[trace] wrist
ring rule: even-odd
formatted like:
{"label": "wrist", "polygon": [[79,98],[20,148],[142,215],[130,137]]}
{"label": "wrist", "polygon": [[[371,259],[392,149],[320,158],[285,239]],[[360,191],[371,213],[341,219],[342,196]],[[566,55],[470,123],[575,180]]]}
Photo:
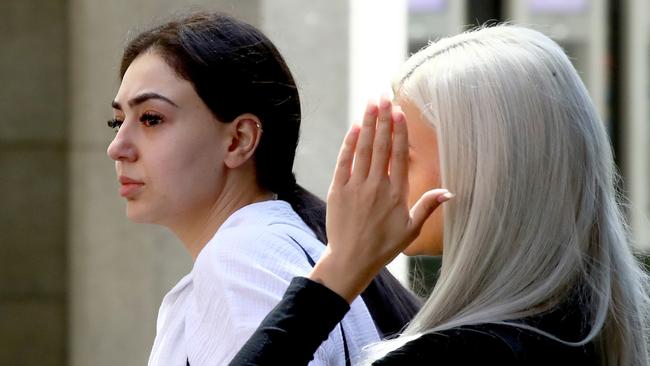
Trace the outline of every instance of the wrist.
{"label": "wrist", "polygon": [[352,303],[357,296],[367,287],[374,277],[374,271],[361,267],[358,258],[354,259],[335,255],[327,248],[309,275],[308,278],[322,284],[335,292],[349,303]]}

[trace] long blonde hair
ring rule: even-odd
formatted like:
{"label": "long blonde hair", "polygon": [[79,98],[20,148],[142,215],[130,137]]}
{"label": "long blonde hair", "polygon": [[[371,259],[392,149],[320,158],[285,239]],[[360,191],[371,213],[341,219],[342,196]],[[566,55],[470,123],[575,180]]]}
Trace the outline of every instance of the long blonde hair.
{"label": "long blonde hair", "polygon": [[[470,324],[504,322],[543,313],[578,293],[581,304],[588,312],[590,332],[581,342],[562,341],[575,346],[593,341],[604,365],[648,365],[648,277],[634,258],[625,222],[617,201],[616,184],[617,176],[607,135],[584,86],[572,64],[559,45],[537,31],[512,25],[502,25],[468,32],[433,43],[412,56],[406,63],[394,86],[396,93],[414,103],[437,132],[443,186],[458,195],[444,207],[444,255],[439,279],[429,299],[400,337],[371,347],[369,359],[377,358],[424,333]],[[555,336],[533,329],[550,337]]]}

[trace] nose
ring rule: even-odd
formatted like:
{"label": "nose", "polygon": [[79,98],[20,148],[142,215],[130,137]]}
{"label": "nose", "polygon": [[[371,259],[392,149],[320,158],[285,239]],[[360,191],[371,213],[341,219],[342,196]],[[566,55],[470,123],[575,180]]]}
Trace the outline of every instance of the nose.
{"label": "nose", "polygon": [[133,162],[137,160],[137,151],[133,139],[132,134],[125,120],[122,125],[109,145],[107,151],[108,156],[115,161]]}

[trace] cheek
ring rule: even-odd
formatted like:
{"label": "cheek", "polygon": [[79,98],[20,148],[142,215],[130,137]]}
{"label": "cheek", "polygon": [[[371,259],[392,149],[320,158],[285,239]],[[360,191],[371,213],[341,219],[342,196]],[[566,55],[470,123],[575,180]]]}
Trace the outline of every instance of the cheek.
{"label": "cheek", "polygon": [[[443,212],[440,207],[429,217],[423,226],[420,234],[404,252],[406,255],[439,255],[442,251],[442,242]],[[424,193],[429,190],[440,186],[440,178],[437,169],[428,165],[424,165],[417,161],[412,161],[409,168],[409,205],[411,208]]]}
{"label": "cheek", "polygon": [[150,168],[157,195],[162,200],[180,210],[187,210],[198,204],[205,204],[214,200],[219,186],[219,179],[224,176],[219,163],[220,151],[215,141],[199,137],[193,137],[186,139],[179,138],[170,142],[164,154],[160,153],[151,160]]}
{"label": "cheek", "polygon": [[409,164],[408,178],[409,182],[409,188],[408,203],[411,208],[424,193],[431,189],[440,187],[440,179],[438,171],[434,165],[418,160],[411,160]]}
{"label": "cheek", "polygon": [[442,254],[443,242],[443,213],[442,208],[439,208],[429,217],[423,226],[421,231],[417,238],[404,250],[404,254],[411,256],[420,255],[428,255],[433,256]]}

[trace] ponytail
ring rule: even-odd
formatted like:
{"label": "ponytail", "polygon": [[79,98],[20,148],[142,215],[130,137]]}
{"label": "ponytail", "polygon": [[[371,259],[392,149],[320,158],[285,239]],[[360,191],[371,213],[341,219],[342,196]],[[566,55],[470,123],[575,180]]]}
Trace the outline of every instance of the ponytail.
{"label": "ponytail", "polygon": [[327,243],[326,224],[326,203],[321,199],[298,184],[294,182],[291,188],[278,192],[278,199],[288,202],[294,210],[322,243]]}

